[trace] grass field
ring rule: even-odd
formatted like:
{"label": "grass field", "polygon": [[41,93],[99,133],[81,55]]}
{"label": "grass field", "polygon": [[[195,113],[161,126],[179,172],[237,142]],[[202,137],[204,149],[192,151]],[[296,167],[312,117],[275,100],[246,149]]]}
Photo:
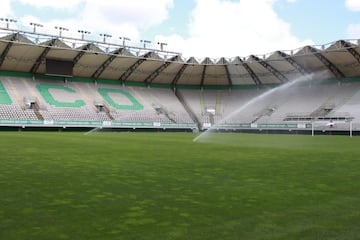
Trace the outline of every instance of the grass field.
{"label": "grass field", "polygon": [[223,134],[218,134],[209,142],[192,142],[196,134],[188,133],[98,133],[86,135],[79,133],[1,132],[0,140],[0,239],[8,240],[37,239],[87,239],[121,239],[128,240],[157,239],[201,240],[270,239],[360,239],[360,137],[324,136]]}

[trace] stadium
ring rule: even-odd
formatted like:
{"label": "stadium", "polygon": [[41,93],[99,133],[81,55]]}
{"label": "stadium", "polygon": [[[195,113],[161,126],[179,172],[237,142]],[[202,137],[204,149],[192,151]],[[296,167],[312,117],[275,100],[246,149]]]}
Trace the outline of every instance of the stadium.
{"label": "stadium", "polygon": [[[137,47],[113,43],[104,37],[102,41],[87,40],[85,36],[73,38],[36,32],[13,29],[8,26],[0,28],[0,114],[1,138],[0,189],[2,196],[0,202],[0,239],[11,239],[357,239],[359,232],[359,164],[358,139],[349,137],[360,133],[360,43],[359,39],[335,41],[327,44],[265,54],[242,57],[211,59],[185,58],[179,53],[164,50],[160,42],[158,48]],[[192,141],[200,136],[200,141]]]}
{"label": "stadium", "polygon": [[[103,42],[87,41],[82,38],[73,39],[3,28],[8,34],[1,38],[1,62],[2,86],[1,126],[30,127],[58,127],[62,128],[75,127],[186,129],[201,131],[215,125],[217,129],[246,130],[271,129],[302,130],[316,129],[349,132],[351,122],[354,132],[360,128],[358,107],[359,93],[358,77],[360,73],[358,40],[340,40],[326,45],[316,46],[307,46],[287,52],[279,51],[263,56],[255,56],[213,59],[182,58],[180,53],[163,51],[158,49],[136,48],[130,46],[107,43],[105,36]],[[294,82],[300,79],[309,79],[298,86],[293,86],[287,91],[271,95],[229,119],[223,120],[244,104],[272,88],[285,83]]]}

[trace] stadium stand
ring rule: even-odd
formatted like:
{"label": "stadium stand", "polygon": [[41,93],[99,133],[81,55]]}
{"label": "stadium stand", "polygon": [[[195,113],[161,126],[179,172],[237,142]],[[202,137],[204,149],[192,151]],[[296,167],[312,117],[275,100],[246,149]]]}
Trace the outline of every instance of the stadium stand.
{"label": "stadium stand", "polygon": [[[3,32],[0,38],[0,126],[53,126],[120,127],[133,128],[140,127],[164,129],[169,128],[204,129],[213,126],[220,128],[248,129],[277,128],[308,128],[317,124],[346,129],[353,123],[354,128],[360,128],[360,91],[360,40],[340,40],[320,46],[305,46],[298,49],[286,51],[278,51],[263,55],[252,55],[245,57],[210,59],[184,58],[181,53],[129,46],[109,42],[63,37],[0,27]],[[65,75],[61,68],[55,64],[53,71],[48,71],[46,62],[60,62],[68,65]],[[311,81],[293,85],[283,90],[277,86],[285,86],[300,79],[311,79]],[[273,90],[274,94],[266,94]]]}
{"label": "stadium stand", "polygon": [[[323,119],[344,120],[350,117],[359,120],[359,113],[358,108],[360,100],[360,83],[354,82],[339,84],[336,81],[331,83],[310,84],[291,87],[281,92],[275,92],[264,98],[260,98],[255,102],[247,107],[239,111],[247,102],[260,96],[268,90],[264,89],[248,89],[228,91],[229,90],[208,90],[203,92],[199,90],[181,90],[188,104],[197,115],[203,125],[209,123],[212,115],[215,124],[256,123],[263,123],[309,122],[313,119]],[[215,113],[206,112],[207,107],[215,110]],[[221,95],[221,101],[218,100]]]}
{"label": "stadium stand", "polygon": [[[279,92],[275,92],[264,97],[269,88],[246,88],[234,90],[206,90],[184,89],[178,90],[184,98],[180,99],[170,88],[155,88],[74,82],[66,82],[36,79],[3,77],[0,82],[0,119],[11,120],[46,121],[46,122],[61,121],[94,122],[99,125],[104,122],[137,123],[149,123],[149,126],[159,126],[163,124],[194,124],[197,120],[200,127],[207,128],[214,125],[261,124],[309,123],[315,119],[322,121],[335,121],[339,127],[350,119],[356,122],[360,120],[360,82],[347,82],[327,81],[320,83],[311,83],[296,85]],[[196,115],[196,120],[192,119],[187,107]],[[251,104],[243,108],[254,99],[258,99]]]}
{"label": "stadium stand", "polygon": [[[2,99],[1,106],[5,113],[9,107],[4,107],[7,103],[15,102],[11,108],[16,108],[17,116],[26,113],[32,113],[35,109],[25,109],[25,107],[20,107],[19,103],[23,103],[23,98],[35,99],[36,106],[40,106],[39,111],[42,119],[48,121],[58,120],[65,121],[108,121],[149,122],[172,123],[194,123],[174,94],[170,89],[150,89],[138,87],[123,87],[116,85],[107,85],[69,82],[65,84],[61,82],[53,82],[45,80],[36,80],[12,78],[8,78],[1,81],[6,83],[2,85]],[[38,120],[35,114],[32,114],[31,120]],[[97,104],[101,105],[101,109],[97,108]],[[27,95],[30,91],[34,95]],[[11,101],[12,97],[16,101]],[[143,104],[139,103],[138,98]],[[26,119],[25,116],[20,119]]]}

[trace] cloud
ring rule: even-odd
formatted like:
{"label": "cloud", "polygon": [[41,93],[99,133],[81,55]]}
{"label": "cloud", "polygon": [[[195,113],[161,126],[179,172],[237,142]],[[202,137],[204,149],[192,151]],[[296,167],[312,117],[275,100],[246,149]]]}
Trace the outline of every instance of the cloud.
{"label": "cloud", "polygon": [[360,37],[360,24],[350,24],[347,29],[347,38],[350,39],[359,39]]}
{"label": "cloud", "polygon": [[26,5],[33,6],[38,8],[42,8],[46,7],[60,9],[70,9],[74,8],[84,1],[85,0],[64,0],[58,1],[40,0],[19,0],[19,2]]}
{"label": "cloud", "polygon": [[11,8],[10,0],[1,0],[0,3],[0,13],[1,17],[14,17],[14,13]]}
{"label": "cloud", "polygon": [[346,0],[345,4],[348,9],[352,11],[360,11],[360,1],[358,0]]}
{"label": "cloud", "polygon": [[[70,29],[73,33],[79,30],[86,30],[92,33],[88,38],[100,40],[99,34],[102,33],[112,34],[115,43],[120,36],[124,36],[137,40],[139,39],[141,30],[145,30],[156,25],[160,24],[168,18],[168,10],[173,7],[173,0],[155,0],[151,1],[145,0],[134,0],[130,1],[124,0],[107,0],[103,1],[93,0],[67,0],[57,1],[39,0],[35,1],[31,0],[18,0],[22,3],[40,9],[50,8],[54,11],[59,11],[59,13],[46,18],[49,20],[44,20],[44,16],[41,17],[44,28],[39,28],[39,32],[54,33],[58,31],[51,29],[55,26],[62,26]],[[38,17],[31,15],[21,16],[20,19],[24,26],[29,26],[30,21],[37,21]],[[62,11],[72,9],[76,9],[76,14],[62,16]]]}
{"label": "cloud", "polygon": [[[195,56],[199,58],[208,57],[215,58],[224,57],[247,56],[251,54],[264,54],[279,50],[288,50],[298,48],[309,44],[313,44],[311,40],[301,40],[291,33],[291,26],[277,15],[273,7],[275,0],[195,0],[195,7],[191,12],[190,19],[186,22],[180,24],[188,30],[186,36],[176,34],[155,36],[155,42],[167,42],[166,50],[182,52],[185,57]],[[54,29],[54,26],[61,26],[71,29],[67,32],[63,32],[63,36],[80,37],[79,29],[91,31],[92,35],[87,35],[86,39],[102,40],[98,33],[107,33],[112,35],[110,42],[121,43],[120,36],[125,36],[131,38],[130,45],[136,45],[141,37],[141,33],[150,29],[155,29],[169,18],[169,10],[174,7],[173,0],[108,0],[104,1],[92,0],[73,0],[53,1],[41,0],[37,1],[29,0],[15,0],[40,9],[52,8],[51,12],[58,11],[63,14],[66,10],[63,5],[67,5],[69,9],[76,9],[75,14],[64,17],[60,14],[55,14],[46,20],[41,16],[41,23],[37,17],[32,15],[20,16],[19,21],[30,30],[29,22],[40,22],[45,28],[39,28],[38,31],[57,35],[59,30]],[[4,5],[11,13],[10,0],[2,0],[0,4]]]}
{"label": "cloud", "polygon": [[[348,26],[346,33],[347,38],[350,39],[359,39],[360,37],[360,23],[353,23]],[[351,11],[356,11],[354,12],[360,11],[360,0],[346,0],[345,4],[347,8]]]}
{"label": "cloud", "polygon": [[148,28],[155,25],[159,24],[168,18],[168,8],[173,6],[173,0],[154,0],[156,1],[140,0],[126,1],[122,0],[108,1],[92,1],[90,0],[86,2],[85,7],[81,13],[83,19],[85,19],[94,23],[99,22],[104,22],[115,25],[122,24],[132,25],[138,28]]}
{"label": "cloud", "polygon": [[[175,35],[168,36],[169,41],[178,39],[176,44],[183,47],[184,56],[209,57],[217,58],[222,57],[246,56],[252,54],[263,54],[278,50],[288,50],[314,43],[310,40],[300,40],[291,33],[291,26],[286,22],[278,17],[273,8],[274,0],[242,0],[238,1],[218,0],[197,0],[195,9],[193,10],[191,19],[188,28],[190,37],[186,39]],[[157,36],[159,37],[166,40],[166,36]]]}
{"label": "cloud", "polygon": [[141,30],[147,29],[151,27],[159,24],[166,20],[168,16],[168,10],[172,5],[172,0],[156,0],[156,4],[152,1],[145,0],[129,1],[117,1],[87,1],[83,10],[80,14],[80,19],[82,20],[82,24],[90,29],[94,29],[94,31],[99,31],[111,33],[114,35],[131,37],[132,38],[138,38]]}

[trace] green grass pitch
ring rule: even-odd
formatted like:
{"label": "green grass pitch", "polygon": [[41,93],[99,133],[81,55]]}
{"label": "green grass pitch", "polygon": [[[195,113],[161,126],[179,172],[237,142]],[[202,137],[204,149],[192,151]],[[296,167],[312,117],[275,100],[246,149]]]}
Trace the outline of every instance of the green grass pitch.
{"label": "green grass pitch", "polygon": [[0,137],[0,239],[8,240],[31,239],[41,240],[56,239],[87,240],[122,239],[126,240],[165,239],[191,240],[280,239],[359,239],[360,233],[360,138],[340,136],[261,135],[239,134],[216,134],[210,142],[192,142],[196,134],[188,133],[97,133],[86,135],[79,133],[1,132]]}

